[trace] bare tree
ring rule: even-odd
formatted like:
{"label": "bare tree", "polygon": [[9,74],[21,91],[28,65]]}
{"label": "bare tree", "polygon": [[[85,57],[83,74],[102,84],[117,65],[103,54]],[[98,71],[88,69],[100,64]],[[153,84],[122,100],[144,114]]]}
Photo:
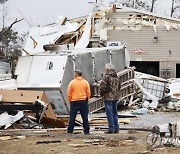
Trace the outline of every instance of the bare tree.
{"label": "bare tree", "polygon": [[4,3],[8,0],[0,0],[0,3]]}
{"label": "bare tree", "polygon": [[170,16],[173,17],[178,17],[179,19],[180,15],[180,12],[179,14],[180,8],[180,0],[172,0],[171,9],[171,11]]}
{"label": "bare tree", "polygon": [[145,0],[122,0],[124,1],[120,0],[119,1],[123,6],[135,8],[136,9],[149,11],[150,9],[150,7],[147,2],[149,1]]}
{"label": "bare tree", "polygon": [[24,19],[17,20],[19,19],[15,19],[12,23],[9,24],[5,23],[7,19],[8,14],[8,10],[5,4],[7,0],[0,0],[0,4],[2,7],[2,11],[1,9],[2,14],[1,21],[0,38],[0,56],[4,59],[9,59],[9,57],[15,56],[19,56],[15,54],[19,53],[20,52],[16,52],[18,44],[18,40],[20,39],[18,35],[18,32],[14,31],[13,28],[14,25],[23,20]]}
{"label": "bare tree", "polygon": [[151,5],[152,3],[150,11],[151,12],[155,11],[154,10],[154,5],[157,0],[152,0],[152,1]]}
{"label": "bare tree", "polygon": [[0,0],[0,4],[2,5],[2,11],[1,9],[2,15],[1,22],[3,29],[5,26],[5,21],[8,13],[8,9],[5,4],[5,2],[8,0]]}
{"label": "bare tree", "polygon": [[[147,11],[154,12],[154,8],[156,4],[157,1],[158,3],[158,0],[116,0],[116,2],[118,2],[124,6],[129,7],[135,8],[136,9],[143,10]],[[171,5],[171,9],[170,16],[173,17],[180,18],[180,0],[170,0],[172,1]]]}
{"label": "bare tree", "polygon": [[134,8],[137,9],[141,10],[150,11],[150,7],[147,0],[135,0],[133,1],[134,5]]}
{"label": "bare tree", "polygon": [[170,17],[171,15],[171,18],[175,10],[174,9],[174,1],[176,0],[172,0],[171,11]]}

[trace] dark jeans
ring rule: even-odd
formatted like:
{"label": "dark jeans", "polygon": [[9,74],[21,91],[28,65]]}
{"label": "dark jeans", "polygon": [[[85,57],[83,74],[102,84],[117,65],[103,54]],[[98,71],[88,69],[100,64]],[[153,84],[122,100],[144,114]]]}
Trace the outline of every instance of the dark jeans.
{"label": "dark jeans", "polygon": [[119,130],[118,116],[117,109],[117,100],[112,101],[106,100],[105,101],[105,109],[107,117],[109,129],[109,131],[112,131]]}
{"label": "dark jeans", "polygon": [[67,132],[69,133],[73,133],[74,128],[75,124],[75,119],[78,112],[79,110],[83,121],[83,129],[84,133],[89,133],[90,127],[89,128],[88,115],[88,102],[86,101],[77,101],[75,102],[71,102],[70,105],[70,116],[68,128]]}

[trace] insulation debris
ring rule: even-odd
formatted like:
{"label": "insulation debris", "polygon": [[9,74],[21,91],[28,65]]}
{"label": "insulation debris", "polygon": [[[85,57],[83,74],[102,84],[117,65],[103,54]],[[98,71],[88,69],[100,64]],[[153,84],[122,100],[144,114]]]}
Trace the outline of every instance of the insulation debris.
{"label": "insulation debris", "polygon": [[0,127],[4,126],[4,129],[6,129],[12,125],[12,124],[21,119],[24,115],[22,111],[19,111],[18,113],[14,115],[10,115],[6,112],[5,112],[1,114],[0,115]]}

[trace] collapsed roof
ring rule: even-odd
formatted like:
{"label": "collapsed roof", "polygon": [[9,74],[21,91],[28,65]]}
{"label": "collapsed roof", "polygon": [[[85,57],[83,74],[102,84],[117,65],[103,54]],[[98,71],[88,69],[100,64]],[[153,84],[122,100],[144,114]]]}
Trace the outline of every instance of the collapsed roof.
{"label": "collapsed roof", "polygon": [[[166,30],[170,30],[170,28],[178,29],[180,26],[180,20],[172,18],[166,18],[155,14],[130,8],[122,7],[114,4],[113,7],[103,8],[103,10],[97,10],[101,8],[97,8],[95,12],[90,11],[89,16],[82,17],[70,20],[68,21],[66,17],[62,17],[58,23],[53,24],[41,27],[32,27],[30,31],[25,45],[23,49],[23,55],[31,54],[36,54],[45,52],[50,51],[50,52],[54,51],[68,49],[66,50],[77,48],[82,48],[91,47],[90,42],[95,40],[97,36],[100,42],[109,40],[108,39],[107,31],[113,29],[112,23],[116,22],[120,22],[122,24],[118,26],[117,25],[116,29],[123,30],[140,31],[142,26],[151,26],[156,34],[156,28],[159,26],[165,26]],[[110,15],[114,12],[130,12],[130,15],[128,17],[120,18],[112,18]],[[107,45],[102,43],[104,47]]]}

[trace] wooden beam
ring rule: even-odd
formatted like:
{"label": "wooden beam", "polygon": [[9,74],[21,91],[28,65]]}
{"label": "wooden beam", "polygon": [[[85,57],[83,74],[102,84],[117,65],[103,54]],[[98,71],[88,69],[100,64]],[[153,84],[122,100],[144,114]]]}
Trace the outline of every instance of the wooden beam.
{"label": "wooden beam", "polygon": [[[39,99],[40,100],[44,102],[44,103],[48,105],[47,110],[45,112],[45,117],[48,118],[53,119],[57,119],[57,117],[53,110],[51,105],[45,93],[46,92],[41,91],[37,91],[23,90],[0,90],[0,96],[2,96],[1,100],[0,102],[4,104],[9,103],[7,104],[12,103],[17,103],[28,104],[32,104]],[[63,126],[64,128],[64,125]]]}
{"label": "wooden beam", "polygon": [[37,99],[41,99],[43,95],[44,92],[42,91],[38,91],[22,90],[0,90],[0,94],[2,97],[1,102],[4,103],[20,103],[29,104],[27,103],[31,104],[34,103]]}

